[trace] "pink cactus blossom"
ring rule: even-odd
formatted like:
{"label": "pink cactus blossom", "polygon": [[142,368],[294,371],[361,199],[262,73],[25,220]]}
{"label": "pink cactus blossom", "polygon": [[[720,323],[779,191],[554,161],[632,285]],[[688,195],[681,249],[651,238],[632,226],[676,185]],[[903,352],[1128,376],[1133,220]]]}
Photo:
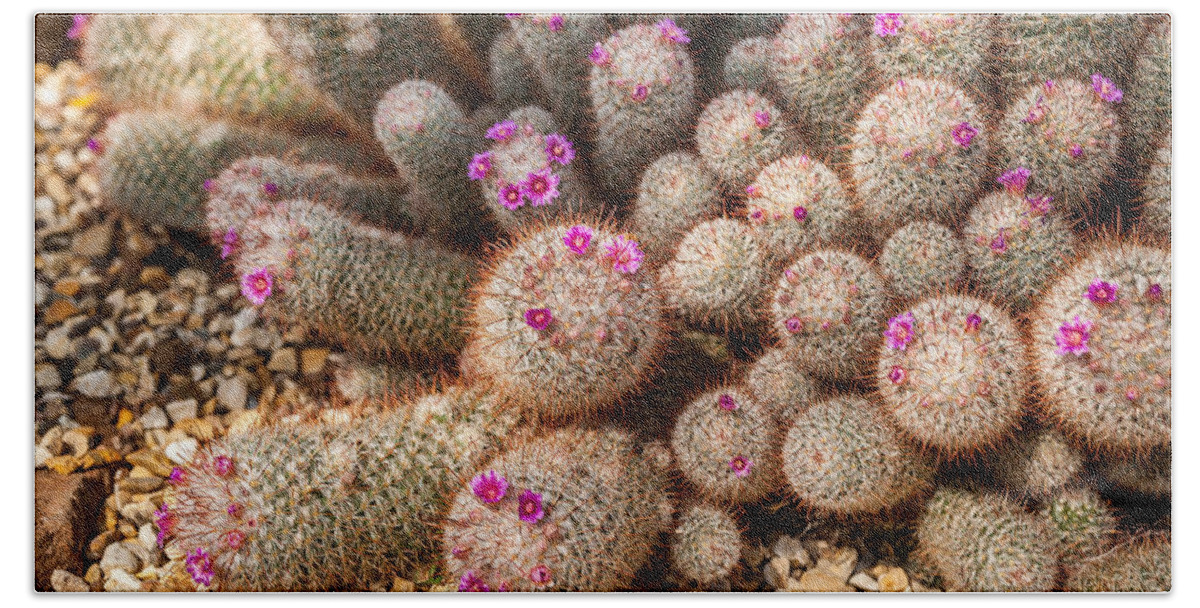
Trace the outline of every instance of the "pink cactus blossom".
{"label": "pink cactus blossom", "polygon": [[789,333],[797,333],[801,331],[803,327],[803,323],[796,317],[794,316],[787,319],[784,324],[786,329]]}
{"label": "pink cactus blossom", "polygon": [[907,379],[907,373],[905,369],[898,365],[894,365],[890,370],[887,377],[890,382],[897,385],[901,384]]}
{"label": "pink cactus blossom", "polygon": [[463,592],[487,592],[491,591],[490,587],[481,579],[475,575],[474,571],[468,571],[460,577],[460,582],[458,587],[458,591]]}
{"label": "pink cactus blossom", "polygon": [[524,314],[524,319],[527,325],[535,330],[542,331],[548,328],[554,319],[549,308],[537,308],[535,309],[527,309]]}
{"label": "pink cactus blossom", "polygon": [[219,477],[227,477],[233,472],[234,468],[233,460],[228,455],[219,455],[214,458],[213,463],[213,470]]}
{"label": "pink cactus blossom", "polygon": [[643,101],[649,96],[649,87],[643,83],[639,83],[634,88],[631,97],[634,101],[639,102]]}
{"label": "pink cactus blossom", "polygon": [[498,141],[505,141],[516,132],[517,126],[513,120],[506,120],[498,123],[496,123],[486,131],[486,137]]}
{"label": "pink cactus blossom", "polygon": [[578,225],[570,227],[567,232],[563,240],[567,248],[573,253],[583,255],[587,250],[594,234],[591,228],[584,225]]}
{"label": "pink cactus blossom", "polygon": [[1004,254],[1007,250],[1007,242],[1003,227],[989,244],[990,248],[993,253],[999,255]]}
{"label": "pink cactus blossom", "polygon": [[214,574],[210,557],[203,547],[197,547],[191,552],[187,554],[185,561],[185,568],[195,583],[207,586],[211,584]]}
{"label": "pink cactus blossom", "polygon": [[718,404],[721,409],[728,411],[733,411],[739,409],[738,403],[728,394],[721,394],[718,399]]}
{"label": "pink cactus blossom", "polygon": [[888,328],[884,333],[887,342],[887,346],[892,349],[905,350],[908,343],[910,343],[914,336],[913,326],[915,322],[914,316],[910,311],[890,319],[888,323]]}
{"label": "pink cactus blossom", "polygon": [[1044,215],[1050,212],[1054,208],[1051,204],[1054,199],[1052,196],[1046,195],[1037,195],[1039,196],[1026,197],[1026,200],[1029,205],[1032,212],[1038,215]]}
{"label": "pink cactus blossom", "polygon": [[531,569],[529,577],[532,582],[539,586],[543,586],[549,583],[552,577],[550,569],[545,564],[539,564],[532,569]]}
{"label": "pink cactus blossom", "polygon": [[729,461],[729,465],[731,469],[738,478],[744,478],[749,474],[754,462],[744,455],[738,455]]}
{"label": "pink cactus blossom", "polygon": [[967,316],[965,324],[965,330],[969,333],[977,332],[981,326],[982,320],[981,316],[977,313],[973,312]]}
{"label": "pink cactus blossom", "polygon": [[978,135],[978,130],[971,126],[969,122],[964,121],[955,126],[952,130],[952,137],[957,144],[964,148],[968,148],[974,137]]}
{"label": "pink cactus blossom", "polygon": [[771,123],[771,117],[769,112],[764,110],[765,111],[758,111],[754,112],[754,118],[755,124],[758,128],[763,129],[767,128]]}
{"label": "pink cactus blossom", "polygon": [[679,27],[673,20],[668,18],[657,22],[656,25],[662,37],[667,40],[679,44],[688,44],[691,40],[687,35],[687,31]]}
{"label": "pink cactus blossom", "polygon": [[1093,89],[1102,100],[1113,103],[1120,103],[1123,98],[1123,91],[1115,86],[1113,82],[1099,73],[1092,74]]}
{"label": "pink cactus blossom", "polygon": [[508,486],[507,481],[503,476],[498,476],[494,470],[486,473],[481,473],[472,480],[471,485],[472,492],[484,502],[490,504],[498,502],[504,498]]}
{"label": "pink cactus blossom", "polygon": [[90,15],[86,14],[73,14],[73,22],[66,35],[69,40],[77,40],[85,34],[89,23]]}
{"label": "pink cactus blossom", "polygon": [[589,60],[595,65],[601,67],[608,66],[611,62],[611,54],[603,47],[601,43],[597,42],[593,48],[589,55]]}
{"label": "pink cactus blossom", "polygon": [[542,495],[531,490],[527,489],[520,496],[518,500],[518,511],[519,519],[528,523],[536,523],[544,517],[545,513],[543,506]]}
{"label": "pink cactus blossom", "polygon": [[509,183],[502,186],[498,192],[498,200],[504,207],[510,210],[515,210],[526,203],[525,195],[522,190],[518,185]]}
{"label": "pink cactus blossom", "polygon": [[1072,158],[1077,158],[1083,155],[1083,147],[1079,144],[1075,144],[1070,148],[1069,153]]}
{"label": "pink cactus blossom", "polygon": [[1146,295],[1149,299],[1158,300],[1162,298],[1162,288],[1160,284],[1156,283],[1151,285],[1147,290]]}
{"label": "pink cactus blossom", "polygon": [[1093,322],[1081,319],[1077,314],[1073,320],[1063,323],[1059,328],[1055,339],[1058,354],[1067,354],[1082,355],[1089,352],[1088,343]]}
{"label": "pink cactus blossom", "polygon": [[622,274],[631,274],[637,271],[644,257],[644,253],[640,249],[638,243],[621,235],[617,235],[614,239],[607,244],[604,253],[605,257],[613,259],[613,270]]}
{"label": "pink cactus blossom", "polygon": [[560,181],[560,177],[552,172],[548,166],[539,171],[530,173],[520,185],[522,195],[529,200],[530,204],[534,206],[543,206],[552,202],[560,193],[557,188]]}
{"label": "pink cactus blossom", "polygon": [[1024,193],[1029,179],[1031,176],[1031,171],[1025,167],[1018,167],[1002,174],[996,181],[1004,186],[1008,191],[1016,193]]}
{"label": "pink cactus blossom", "polygon": [[801,223],[805,221],[807,217],[808,213],[806,208],[802,206],[798,206],[793,209],[793,215],[796,221]]}
{"label": "pink cactus blossom", "polygon": [[560,31],[564,26],[564,18],[559,14],[553,14],[549,19],[547,23],[548,29],[552,31]]}
{"label": "pink cactus blossom", "polygon": [[168,503],[163,503],[158,510],[154,511],[155,522],[158,529],[156,538],[157,544],[160,548],[164,547],[166,538],[172,533],[175,521],[173,516],[169,511]]}
{"label": "pink cactus blossom", "polygon": [[900,13],[881,13],[875,15],[874,26],[874,33],[881,37],[897,36],[903,25],[903,20]]}
{"label": "pink cactus blossom", "polygon": [[244,543],[246,536],[244,533],[238,530],[234,530],[227,533],[225,537],[226,543],[231,549],[236,550]]}
{"label": "pink cactus blossom", "polygon": [[173,485],[179,485],[183,482],[185,478],[185,474],[183,469],[179,467],[173,467],[167,481]]}
{"label": "pink cactus blossom", "polygon": [[561,134],[553,133],[545,137],[545,151],[547,156],[548,162],[557,162],[561,165],[568,165],[575,157],[575,151],[571,142]]}
{"label": "pink cactus blossom", "polygon": [[260,307],[272,293],[273,283],[273,275],[269,269],[265,268],[260,268],[243,276],[241,282],[241,292],[243,296],[253,304]]}
{"label": "pink cactus blossom", "polygon": [[491,151],[475,154],[468,166],[468,178],[473,181],[486,179],[492,168],[492,163],[493,155]]}
{"label": "pink cactus blossom", "polygon": [[1119,286],[1114,283],[1110,283],[1097,278],[1088,287],[1085,296],[1091,302],[1102,305],[1117,302]]}

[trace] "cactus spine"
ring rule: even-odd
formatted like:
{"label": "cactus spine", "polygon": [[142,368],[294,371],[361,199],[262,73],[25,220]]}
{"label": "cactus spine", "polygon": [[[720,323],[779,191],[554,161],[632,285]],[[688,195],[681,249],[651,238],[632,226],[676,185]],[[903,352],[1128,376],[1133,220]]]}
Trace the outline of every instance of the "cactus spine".
{"label": "cactus spine", "polygon": [[673,260],[663,267],[660,280],[668,306],[680,312],[686,320],[699,324],[714,324],[721,329],[752,323],[760,314],[766,275],[767,258],[760,244],[746,224],[726,217],[699,224],[686,234],[680,243]]}
{"label": "cactus spine", "polygon": [[928,293],[955,287],[964,272],[966,265],[966,258],[961,241],[949,228],[937,223],[917,221],[908,224],[893,233],[884,244],[878,260],[881,272],[886,278],[893,293],[903,300],[915,300]]}

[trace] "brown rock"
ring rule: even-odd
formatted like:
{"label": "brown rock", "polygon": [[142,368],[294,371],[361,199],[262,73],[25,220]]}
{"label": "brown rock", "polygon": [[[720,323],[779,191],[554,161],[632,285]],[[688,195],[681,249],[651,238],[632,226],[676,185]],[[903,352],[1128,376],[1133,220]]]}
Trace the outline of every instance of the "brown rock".
{"label": "brown rock", "polygon": [[48,458],[45,463],[45,466],[55,472],[61,475],[67,475],[79,468],[80,462],[80,458],[72,455],[64,455]]}
{"label": "brown rock", "polygon": [[53,290],[58,293],[68,297],[73,297],[81,290],[81,284],[78,280],[72,279],[64,279],[59,281],[54,285]]}
{"label": "brown rock", "polygon": [[411,592],[415,591],[415,584],[409,580],[395,577],[391,588],[391,592]]}
{"label": "brown rock", "polygon": [[847,585],[844,579],[823,569],[815,568],[805,572],[796,586],[789,585],[788,591],[796,590],[804,592],[839,592],[854,591],[854,588]]}
{"label": "brown rock", "polygon": [[155,291],[161,291],[169,287],[171,279],[169,275],[162,266],[150,266],[143,269],[140,275],[140,279],[141,283]]}
{"label": "brown rock", "polygon": [[904,570],[898,567],[892,567],[877,577],[881,591],[886,592],[903,592],[909,587],[909,581],[907,575]]}
{"label": "brown rock", "polygon": [[144,468],[156,476],[163,478],[169,477],[174,467],[170,460],[160,450],[142,449],[125,456],[125,460],[130,463]]}
{"label": "brown rock", "polygon": [[111,480],[107,471],[94,471],[66,476],[41,470],[35,472],[35,589],[42,591],[51,590],[51,574],[57,569],[80,573],[84,569],[84,551],[96,531],[96,524],[102,503],[111,490]]}
{"label": "brown rock", "polygon": [[330,352],[329,349],[322,348],[320,349],[305,349],[301,351],[301,370],[304,375],[313,375],[319,373],[323,370],[326,360]]}
{"label": "brown rock", "polygon": [[56,325],[78,313],[79,309],[72,303],[68,300],[60,299],[50,305],[45,311],[43,318],[43,322],[49,326]]}

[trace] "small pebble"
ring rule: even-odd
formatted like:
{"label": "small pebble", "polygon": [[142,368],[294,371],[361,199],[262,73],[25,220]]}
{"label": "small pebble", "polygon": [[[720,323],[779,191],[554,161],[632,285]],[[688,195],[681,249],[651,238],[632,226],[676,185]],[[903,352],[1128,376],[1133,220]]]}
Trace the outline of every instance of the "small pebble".
{"label": "small pebble", "polygon": [[86,374],[75,379],[75,390],[86,396],[96,398],[106,398],[114,396],[117,392],[119,388],[112,375],[108,370],[101,369]]}
{"label": "small pebble", "polygon": [[113,571],[119,569],[127,571],[137,571],[141,566],[136,555],[122,542],[116,542],[107,546],[100,561],[101,570],[110,577]]}
{"label": "small pebble", "polygon": [[186,400],[176,401],[166,404],[164,407],[173,422],[177,424],[184,420],[196,418],[198,410],[198,402],[194,399],[188,399]]}
{"label": "small pebble", "polygon": [[164,451],[165,455],[174,463],[180,465],[188,464],[198,447],[198,443],[196,439],[187,436],[187,438],[168,444]]}
{"label": "small pebble", "polygon": [[859,589],[866,591],[880,591],[880,585],[876,580],[864,572],[857,572],[849,580],[850,584]]}
{"label": "small pebble", "polygon": [[296,373],[297,369],[297,358],[295,349],[289,347],[276,350],[272,355],[270,360],[266,366],[269,371],[292,375]]}
{"label": "small pebble", "polygon": [[218,402],[228,410],[239,410],[244,409],[247,401],[248,393],[246,381],[239,376],[234,376],[230,378],[222,379],[218,385],[216,394]]}
{"label": "small pebble", "polygon": [[144,429],[150,430],[153,429],[166,429],[169,425],[169,421],[167,416],[163,409],[157,406],[153,406],[145,412],[138,420]]}
{"label": "small pebble", "polygon": [[89,451],[91,438],[95,430],[91,427],[83,426],[65,432],[62,436],[62,442],[68,449],[73,456],[81,457]]}
{"label": "small pebble", "polygon": [[51,586],[56,592],[71,593],[90,592],[90,587],[84,579],[76,575],[61,569],[56,569],[51,576]]}
{"label": "small pebble", "polygon": [[104,590],[110,592],[137,592],[142,591],[141,583],[132,575],[123,569],[117,569],[107,574],[104,586]]}
{"label": "small pebble", "polygon": [[304,375],[314,375],[320,373],[323,369],[327,358],[330,352],[330,349],[305,349],[301,351],[301,370]]}
{"label": "small pebble", "polygon": [[790,573],[789,560],[783,557],[775,556],[765,566],[763,571],[765,580],[770,587],[776,589],[782,589],[786,587],[787,581]]}

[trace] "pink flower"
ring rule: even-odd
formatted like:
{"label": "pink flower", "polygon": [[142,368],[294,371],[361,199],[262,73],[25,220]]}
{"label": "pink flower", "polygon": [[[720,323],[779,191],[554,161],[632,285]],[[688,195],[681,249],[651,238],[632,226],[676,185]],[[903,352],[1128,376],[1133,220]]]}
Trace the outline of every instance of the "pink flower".
{"label": "pink flower", "polygon": [[996,181],[1004,186],[1009,192],[1022,193],[1026,190],[1027,183],[1031,175],[1031,171],[1027,168],[1023,167],[1018,167],[1002,174]]}
{"label": "pink flower", "polygon": [[542,495],[531,490],[527,489],[521,495],[518,500],[518,509],[519,519],[528,523],[536,523],[542,519],[545,514],[542,501]]}
{"label": "pink flower", "polygon": [[277,184],[273,183],[264,183],[262,187],[264,193],[270,196],[276,196],[279,192],[279,188]]}
{"label": "pink flower", "polygon": [[473,571],[467,571],[460,579],[460,583],[458,587],[458,591],[463,592],[489,592],[490,588],[483,580],[477,577]]}
{"label": "pink flower", "polygon": [[1117,299],[1118,285],[1104,281],[1097,277],[1088,287],[1085,297],[1092,302],[1098,304],[1107,304],[1115,302]]}
{"label": "pink flower", "polygon": [[898,365],[894,365],[890,370],[887,377],[891,383],[899,385],[903,383],[907,377],[907,373],[905,369]]}
{"label": "pink flower", "polygon": [[683,44],[689,43],[691,40],[687,35],[687,31],[679,27],[673,20],[668,18],[657,22],[656,25],[662,37],[674,43]]}
{"label": "pink flower", "polygon": [[968,148],[974,137],[978,134],[978,130],[965,121],[955,126],[952,130],[952,137],[957,144],[964,148]]}
{"label": "pink flower", "polygon": [[749,185],[746,189],[747,197],[757,197],[761,195],[760,188],[754,185]]}
{"label": "pink flower", "polygon": [[260,268],[243,276],[241,283],[241,293],[253,304],[257,306],[262,305],[271,294],[273,285],[273,276],[269,269],[265,268]]}
{"label": "pink flower", "polygon": [[567,165],[574,159],[575,153],[572,143],[562,135],[557,133],[553,133],[545,137],[545,151],[547,155],[548,162],[557,162],[562,165]]}
{"label": "pink flower", "polygon": [[74,14],[72,27],[68,31],[66,35],[68,39],[75,40],[81,37],[86,32],[90,16],[87,14]]}
{"label": "pink flower", "polygon": [[763,220],[765,216],[765,211],[761,207],[755,206],[751,206],[748,210],[748,217],[751,222],[755,224],[760,224]]}
{"label": "pink flower", "polygon": [[541,331],[546,329],[554,320],[550,310],[547,308],[538,308],[536,309],[527,309],[524,314],[524,318],[527,325],[536,330]]}
{"label": "pink flower", "polygon": [[226,455],[220,455],[213,459],[213,469],[216,474],[221,477],[226,477],[233,472],[234,464],[231,458]]}
{"label": "pink flower", "polygon": [[888,323],[888,328],[884,334],[887,340],[887,346],[892,349],[905,350],[907,345],[914,338],[913,326],[915,319],[911,312],[907,312],[901,315],[891,318]]}
{"label": "pink flower", "polygon": [[210,192],[212,189],[214,184],[212,179],[206,179],[203,183],[203,188],[206,192]]}
{"label": "pink flower", "polygon": [[519,18],[523,14],[519,13],[505,13],[505,18],[508,20],[513,20]]}
{"label": "pink flower", "polygon": [[758,111],[754,112],[754,120],[757,127],[761,129],[765,129],[770,125],[771,119],[769,112],[764,110],[765,111]]}
{"label": "pink flower", "polygon": [[568,249],[574,253],[582,255],[587,251],[594,232],[588,227],[584,225],[571,226],[563,240]]}
{"label": "pink flower", "polygon": [[160,548],[164,547],[166,537],[172,533],[174,522],[173,516],[169,512],[168,504],[164,503],[159,509],[154,512],[155,521],[158,531],[156,539],[157,543]]}
{"label": "pink flower", "polygon": [[875,15],[874,32],[877,36],[884,37],[898,35],[899,31],[903,25],[903,21],[899,13],[881,13]]}
{"label": "pink flower", "polygon": [[242,545],[246,538],[245,534],[238,530],[234,530],[227,533],[225,537],[226,542],[230,548],[236,550]]}
{"label": "pink flower", "polygon": [[1035,103],[1034,107],[1028,112],[1026,117],[1021,120],[1021,122],[1032,124],[1038,124],[1045,116],[1047,110],[1044,104],[1044,98],[1040,95]]}
{"label": "pink flower", "polygon": [[635,86],[631,96],[632,100],[639,102],[644,101],[648,97],[649,91],[649,87],[644,84],[640,83]]}
{"label": "pink flower", "polygon": [[1000,229],[998,235],[990,242],[990,248],[993,253],[999,255],[1005,253],[1007,249],[1007,243],[1004,232],[1004,228]]}
{"label": "pink flower", "polygon": [[718,404],[721,409],[728,411],[738,410],[739,406],[731,396],[727,394],[721,394],[718,399]]}
{"label": "pink flower", "polygon": [[563,28],[564,24],[564,20],[562,16],[558,14],[555,14],[550,17],[547,23],[547,27],[552,31],[559,31]]}
{"label": "pink flower", "polygon": [[969,333],[977,332],[982,322],[981,316],[977,313],[973,312],[966,317],[965,330]]}
{"label": "pink flower", "polygon": [[241,504],[237,503],[231,503],[226,510],[228,514],[232,517],[236,518],[240,518],[244,510],[244,508]]}
{"label": "pink flower", "polygon": [[1072,321],[1066,322],[1061,325],[1056,336],[1057,354],[1068,354],[1083,355],[1089,351],[1087,343],[1090,337],[1090,332],[1093,322],[1082,320],[1077,314]]}
{"label": "pink flower", "polygon": [[236,230],[232,227],[230,227],[223,237],[223,244],[220,256],[223,259],[228,258],[235,250],[238,240],[238,236]]}
{"label": "pink flower", "polygon": [[750,470],[753,465],[753,461],[743,455],[738,455],[729,461],[729,465],[730,467],[738,478],[744,478],[749,474]]}
{"label": "pink flower", "polygon": [[507,480],[503,477],[496,474],[494,470],[487,473],[481,473],[472,480],[471,485],[472,492],[484,502],[489,504],[497,502],[504,498],[507,488]]}
{"label": "pink flower", "polygon": [[1151,285],[1147,290],[1146,295],[1149,298],[1153,300],[1158,300],[1162,298],[1162,289],[1160,284],[1156,283]]}
{"label": "pink flower", "polygon": [[486,132],[486,137],[498,141],[505,141],[515,133],[517,127],[514,121],[510,120],[506,120],[495,124]]}
{"label": "pink flower", "polygon": [[177,485],[181,484],[184,480],[185,475],[183,469],[179,467],[173,467],[173,468],[167,481],[173,485]]}
{"label": "pink flower", "polygon": [[1054,91],[1056,87],[1056,82],[1052,79],[1047,79],[1044,83],[1044,87],[1048,93]]}
{"label": "pink flower", "polygon": [[803,325],[799,318],[794,316],[787,319],[784,324],[786,329],[789,333],[798,333],[803,327]]}
{"label": "pink flower", "polygon": [[530,571],[529,577],[531,581],[540,586],[544,585],[550,582],[551,578],[551,573],[549,568],[543,564],[539,564]]}
{"label": "pink flower", "polygon": [[198,547],[191,552],[187,554],[185,561],[186,570],[197,584],[210,585],[214,574],[210,557],[205,551],[203,547]]}
{"label": "pink flower", "polygon": [[611,56],[607,50],[603,47],[601,43],[597,42],[589,55],[589,59],[594,65],[602,67],[608,65],[611,61]]}
{"label": "pink flower", "polygon": [[468,176],[470,180],[481,180],[487,177],[492,168],[492,160],[493,156],[492,152],[488,151],[474,155],[468,167]]}
{"label": "pink flower", "polygon": [[87,141],[87,148],[93,152],[102,153],[103,147],[98,140],[90,137]]}
{"label": "pink flower", "polygon": [[808,213],[805,207],[801,206],[798,206],[793,209],[793,215],[797,222],[803,222],[806,220]]}
{"label": "pink flower", "polygon": [[498,191],[498,200],[504,207],[510,210],[515,210],[525,204],[525,195],[520,187],[514,184],[506,184]]}
{"label": "pink flower", "polygon": [[1114,103],[1120,103],[1123,98],[1123,93],[1121,89],[1117,88],[1113,82],[1099,73],[1094,73],[1092,77],[1093,88],[1102,100]]}
{"label": "pink flower", "polygon": [[1043,215],[1048,213],[1054,208],[1051,204],[1053,200],[1053,197],[1048,195],[1038,195],[1040,196],[1026,197],[1026,200],[1030,206],[1032,212],[1036,214]]}
{"label": "pink flower", "polygon": [[548,204],[560,194],[556,187],[560,182],[560,177],[550,171],[548,166],[539,171],[527,174],[526,180],[520,183],[521,194],[525,196],[533,206],[543,206]]}
{"label": "pink flower", "polygon": [[1070,148],[1069,153],[1072,158],[1077,158],[1083,155],[1083,147],[1079,144],[1075,144]]}
{"label": "pink flower", "polygon": [[644,256],[636,241],[627,239],[622,235],[618,235],[606,245],[604,256],[613,259],[613,270],[619,273],[628,274],[636,272],[640,266]]}

